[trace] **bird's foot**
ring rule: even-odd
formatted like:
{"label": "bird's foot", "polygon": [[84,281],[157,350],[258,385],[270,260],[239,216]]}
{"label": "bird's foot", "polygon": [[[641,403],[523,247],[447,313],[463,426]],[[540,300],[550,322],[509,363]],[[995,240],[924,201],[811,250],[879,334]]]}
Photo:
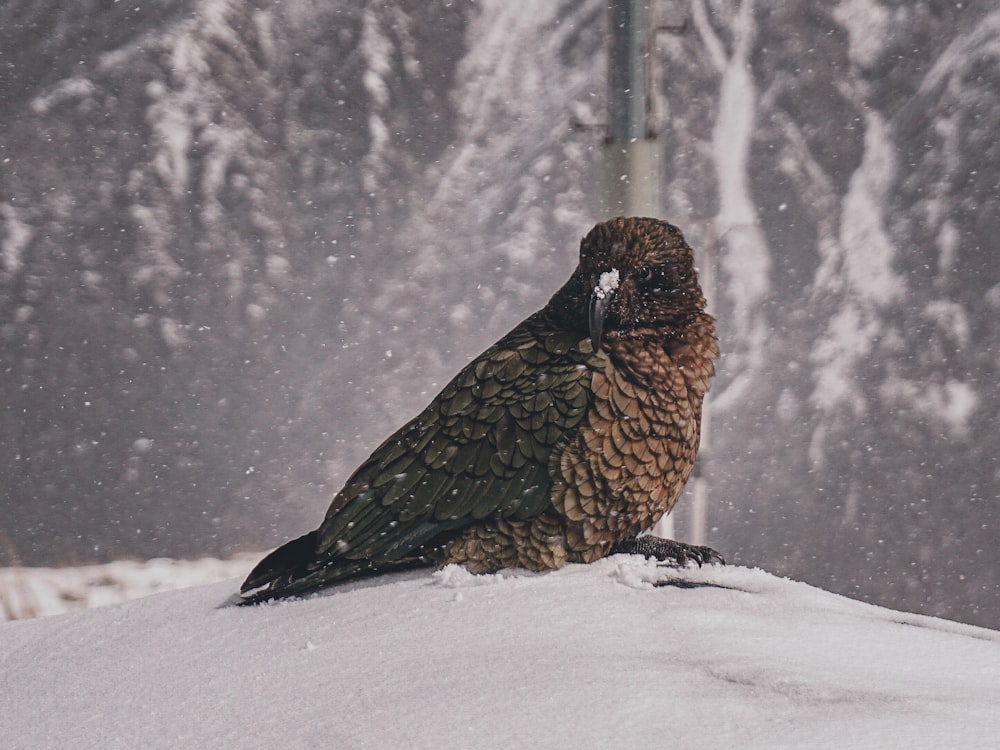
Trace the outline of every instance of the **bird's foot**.
{"label": "bird's foot", "polygon": [[624,540],[617,543],[612,547],[612,553],[636,554],[654,558],[659,561],[683,567],[693,562],[700,567],[704,564],[716,564],[725,565],[725,559],[720,553],[710,547],[693,545],[649,535]]}

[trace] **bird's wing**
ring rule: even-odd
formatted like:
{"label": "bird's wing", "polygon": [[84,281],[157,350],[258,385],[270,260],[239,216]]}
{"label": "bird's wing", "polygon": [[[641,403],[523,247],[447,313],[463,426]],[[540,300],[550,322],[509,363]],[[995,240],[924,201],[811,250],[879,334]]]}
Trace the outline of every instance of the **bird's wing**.
{"label": "bird's wing", "polygon": [[318,533],[316,553],[321,557],[385,561],[402,560],[444,533],[496,514],[521,519],[534,517],[549,507],[552,482],[548,463],[554,448],[571,435],[583,419],[591,398],[589,350],[581,351],[579,337],[568,333],[542,333],[528,320],[462,370],[423,412],[384,442],[356,472],[333,502]]}

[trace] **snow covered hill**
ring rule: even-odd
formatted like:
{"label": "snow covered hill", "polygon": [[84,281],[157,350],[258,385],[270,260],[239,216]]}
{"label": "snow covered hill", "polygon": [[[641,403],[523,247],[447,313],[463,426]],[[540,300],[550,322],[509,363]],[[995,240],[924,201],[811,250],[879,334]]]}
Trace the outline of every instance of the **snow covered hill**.
{"label": "snow covered hill", "polygon": [[76,611],[123,602],[157,593],[211,583],[246,574],[262,555],[254,553],[246,553],[230,559],[203,558],[198,560],[179,560],[160,558],[143,561],[133,560],[120,560],[106,564],[59,568],[19,567],[0,568],[0,621],[28,619]]}
{"label": "snow covered hill", "polygon": [[634,557],[619,556],[542,575],[517,572],[475,577],[458,568],[393,576],[337,588],[323,597],[252,608],[226,606],[237,581],[163,594],[82,613],[0,625],[0,742],[4,747],[149,748],[626,747],[989,747],[1000,735],[1000,632],[877,608],[746,567],[674,571]]}

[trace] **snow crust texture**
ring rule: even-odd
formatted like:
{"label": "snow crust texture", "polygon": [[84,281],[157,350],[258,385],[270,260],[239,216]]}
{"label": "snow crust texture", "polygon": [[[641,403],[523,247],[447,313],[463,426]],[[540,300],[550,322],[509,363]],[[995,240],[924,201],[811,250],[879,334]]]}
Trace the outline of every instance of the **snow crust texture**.
{"label": "snow crust texture", "polygon": [[1000,734],[1000,632],[877,608],[755,570],[741,568],[667,569],[637,557],[615,556],[589,566],[571,566],[545,575],[514,571],[475,577],[459,568],[403,574],[337,587],[324,596],[251,608],[227,606],[236,581],[168,593],[80,613],[0,625],[0,712],[4,747],[173,748],[595,747],[721,747],[989,747]]}

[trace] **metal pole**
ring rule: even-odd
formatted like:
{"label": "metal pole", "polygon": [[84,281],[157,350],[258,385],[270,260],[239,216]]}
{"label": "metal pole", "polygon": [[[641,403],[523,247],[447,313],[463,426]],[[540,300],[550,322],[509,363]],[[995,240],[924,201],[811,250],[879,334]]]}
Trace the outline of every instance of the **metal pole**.
{"label": "metal pole", "polygon": [[660,156],[655,138],[652,87],[653,76],[652,41],[655,25],[650,4],[647,0],[610,0],[608,14],[609,39],[608,98],[608,131],[604,154],[605,212],[608,216],[631,215],[659,217],[662,213],[660,197]]}
{"label": "metal pole", "polygon": [[[694,472],[689,482],[690,499],[689,527],[687,537],[691,544],[704,545],[708,543],[708,500],[709,488],[705,470],[711,454],[709,449],[711,432],[710,427],[710,411],[708,407],[709,395],[703,405],[700,439],[699,458],[695,465]],[[707,300],[709,312],[713,311],[716,288],[715,266],[716,236],[713,228],[709,232],[701,251],[702,262],[699,269],[700,282]]]}

